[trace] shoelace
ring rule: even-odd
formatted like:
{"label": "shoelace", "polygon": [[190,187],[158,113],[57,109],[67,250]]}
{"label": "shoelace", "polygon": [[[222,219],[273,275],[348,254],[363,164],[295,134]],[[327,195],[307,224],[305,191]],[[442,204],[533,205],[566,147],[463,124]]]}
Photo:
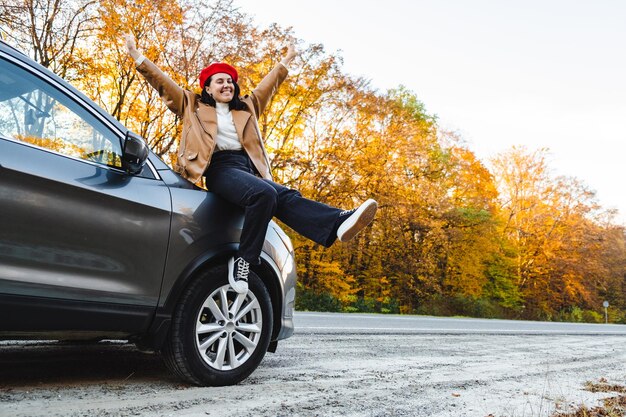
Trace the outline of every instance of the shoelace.
{"label": "shoelace", "polygon": [[339,216],[344,216],[350,214],[356,210],[357,209],[352,209],[348,210],[344,210],[340,212]]}
{"label": "shoelace", "polygon": [[239,258],[238,262],[237,263],[237,273],[236,275],[238,279],[242,280],[247,281],[249,273],[249,263],[242,258]]}

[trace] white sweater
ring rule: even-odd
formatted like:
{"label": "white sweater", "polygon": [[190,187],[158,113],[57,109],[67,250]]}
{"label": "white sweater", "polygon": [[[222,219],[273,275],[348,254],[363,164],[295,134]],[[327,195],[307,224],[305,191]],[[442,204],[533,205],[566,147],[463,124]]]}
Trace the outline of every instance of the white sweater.
{"label": "white sweater", "polygon": [[242,146],[238,137],[229,107],[227,103],[216,102],[217,124],[218,130],[217,128],[216,146],[217,150],[241,150]]}

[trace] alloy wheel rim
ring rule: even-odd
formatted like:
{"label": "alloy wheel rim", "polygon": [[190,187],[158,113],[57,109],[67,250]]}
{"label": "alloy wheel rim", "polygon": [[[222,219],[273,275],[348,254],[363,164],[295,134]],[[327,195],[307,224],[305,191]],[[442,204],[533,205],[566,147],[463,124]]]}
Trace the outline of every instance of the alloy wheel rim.
{"label": "alloy wheel rim", "polygon": [[196,321],[196,332],[195,336],[197,349],[204,362],[213,368],[222,371],[232,370],[242,365],[250,358],[259,342],[263,325],[261,308],[259,302],[251,290],[243,294],[236,293],[228,284],[218,288],[207,297],[200,308]]}

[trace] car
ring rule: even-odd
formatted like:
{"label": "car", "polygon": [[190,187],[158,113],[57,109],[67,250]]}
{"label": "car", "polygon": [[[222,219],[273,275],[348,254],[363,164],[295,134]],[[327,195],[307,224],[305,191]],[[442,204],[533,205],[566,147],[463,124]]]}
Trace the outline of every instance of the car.
{"label": "car", "polygon": [[278,341],[293,335],[296,271],[292,242],[275,222],[269,223],[260,264],[251,268],[248,293],[238,294],[227,283],[227,262],[237,249],[243,223],[243,210],[183,179],[149,149],[144,139],[128,129],[67,82],[0,39],[0,340],[35,339],[80,341],[127,340],[142,349],[161,353],[169,369],[189,383],[200,385],[230,385],[242,381],[256,369],[267,351],[275,352]]}

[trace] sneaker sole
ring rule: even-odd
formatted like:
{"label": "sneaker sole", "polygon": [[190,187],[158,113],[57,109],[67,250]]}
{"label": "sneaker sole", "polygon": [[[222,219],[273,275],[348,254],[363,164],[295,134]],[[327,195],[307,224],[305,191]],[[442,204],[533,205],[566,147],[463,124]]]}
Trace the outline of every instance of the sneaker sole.
{"label": "sneaker sole", "polygon": [[375,216],[378,206],[379,205],[373,199],[372,202],[365,207],[358,217],[353,220],[349,219],[341,226],[346,226],[345,230],[337,238],[342,242],[346,242],[352,239],[364,228],[372,222]]}

